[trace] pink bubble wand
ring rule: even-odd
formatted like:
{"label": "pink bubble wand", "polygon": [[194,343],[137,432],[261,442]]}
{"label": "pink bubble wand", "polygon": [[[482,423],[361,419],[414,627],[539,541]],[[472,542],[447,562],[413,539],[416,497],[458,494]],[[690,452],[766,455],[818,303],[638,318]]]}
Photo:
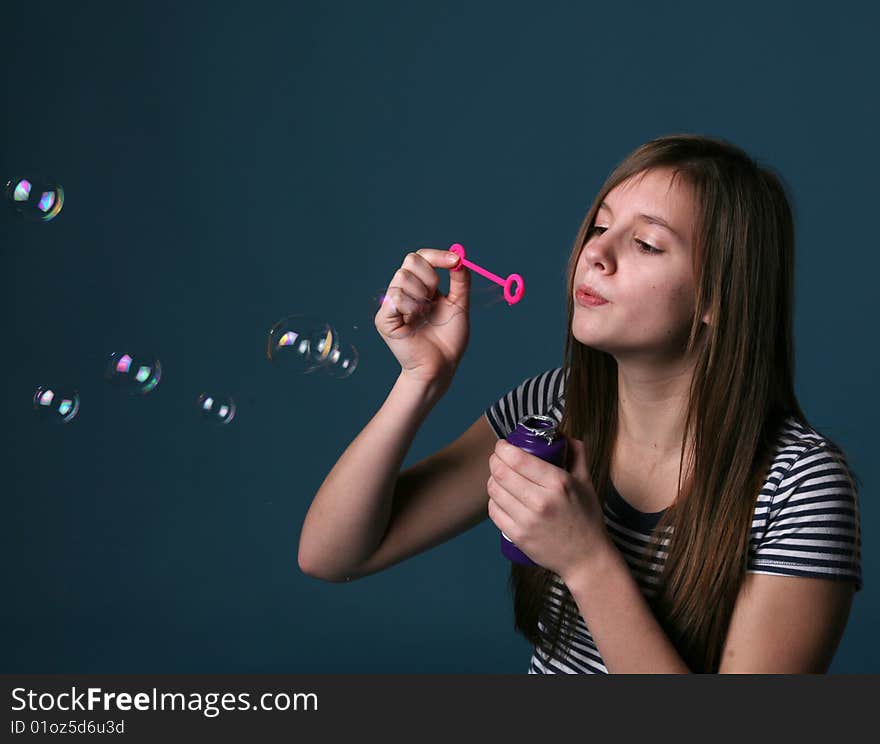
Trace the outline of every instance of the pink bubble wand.
{"label": "pink bubble wand", "polygon": [[[506,280],[465,259],[465,250],[461,244],[456,243],[451,246],[449,250],[459,255],[460,259],[459,264],[449,270],[456,271],[461,270],[464,265],[468,267],[497,284],[503,287],[504,297],[508,304],[512,305],[518,302],[524,296],[524,283],[522,277],[518,274],[509,274]],[[515,290],[511,289],[515,285],[517,285]]]}

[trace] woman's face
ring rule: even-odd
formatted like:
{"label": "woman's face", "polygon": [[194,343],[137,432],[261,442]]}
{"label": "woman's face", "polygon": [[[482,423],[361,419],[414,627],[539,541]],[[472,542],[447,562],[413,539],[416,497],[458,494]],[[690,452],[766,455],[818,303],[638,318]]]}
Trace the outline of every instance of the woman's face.
{"label": "woman's face", "polygon": [[[685,349],[695,305],[695,288],[691,263],[695,208],[692,187],[680,177],[672,184],[672,170],[664,168],[644,171],[623,182],[610,191],[599,210],[580,254],[575,273],[575,291],[572,333],[583,344],[612,354],[618,361],[667,362],[680,358]],[[605,304],[590,307],[577,301],[577,288],[585,283],[609,301]],[[667,222],[668,228],[647,219],[643,215]]]}

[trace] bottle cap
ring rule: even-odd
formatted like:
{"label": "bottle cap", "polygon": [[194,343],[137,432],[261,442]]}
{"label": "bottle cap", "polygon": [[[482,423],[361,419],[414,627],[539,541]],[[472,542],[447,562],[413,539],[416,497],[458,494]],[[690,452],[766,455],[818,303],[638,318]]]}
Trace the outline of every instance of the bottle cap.
{"label": "bottle cap", "polygon": [[549,444],[553,442],[557,437],[557,433],[556,429],[557,425],[556,421],[551,417],[544,415],[526,415],[519,420],[518,424],[524,427],[530,435],[542,438]]}

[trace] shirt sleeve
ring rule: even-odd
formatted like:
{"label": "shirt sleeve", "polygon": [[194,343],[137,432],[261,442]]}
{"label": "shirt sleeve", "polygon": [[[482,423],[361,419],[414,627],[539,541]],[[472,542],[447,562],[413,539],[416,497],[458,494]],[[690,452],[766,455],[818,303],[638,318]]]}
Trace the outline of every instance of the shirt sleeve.
{"label": "shirt sleeve", "polygon": [[544,414],[559,418],[558,408],[553,408],[560,402],[563,392],[563,367],[546,371],[525,380],[510,390],[488,407],[484,413],[491,427],[499,438],[504,438],[513,431],[522,417],[529,415]]}
{"label": "shirt sleeve", "polygon": [[755,573],[812,577],[855,581],[855,591],[862,589],[860,517],[857,488],[842,451],[827,443],[819,443],[802,453],[779,483],[768,511],[763,536],[752,547],[747,571]]}

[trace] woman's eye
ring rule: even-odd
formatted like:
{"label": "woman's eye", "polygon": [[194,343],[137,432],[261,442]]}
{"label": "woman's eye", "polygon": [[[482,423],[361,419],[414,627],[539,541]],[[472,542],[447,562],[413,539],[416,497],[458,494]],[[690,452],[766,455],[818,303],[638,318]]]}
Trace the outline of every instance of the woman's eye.
{"label": "woman's eye", "polygon": [[653,255],[663,253],[663,251],[655,248],[649,244],[637,239],[634,241],[640,246],[639,249],[641,252]]}
{"label": "woman's eye", "polygon": [[[651,255],[656,255],[664,252],[645,242],[637,239],[635,239],[635,243],[639,246],[638,250],[643,253]],[[587,236],[588,240],[596,234],[600,234],[606,230],[606,227],[598,226],[593,225],[588,231]]]}

